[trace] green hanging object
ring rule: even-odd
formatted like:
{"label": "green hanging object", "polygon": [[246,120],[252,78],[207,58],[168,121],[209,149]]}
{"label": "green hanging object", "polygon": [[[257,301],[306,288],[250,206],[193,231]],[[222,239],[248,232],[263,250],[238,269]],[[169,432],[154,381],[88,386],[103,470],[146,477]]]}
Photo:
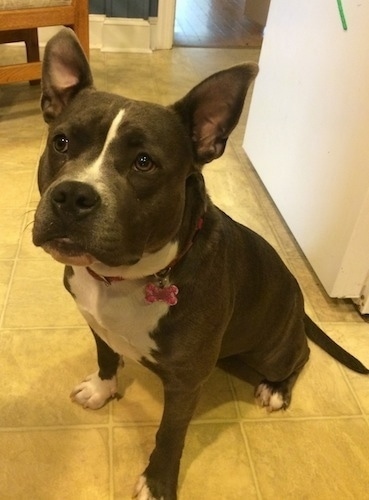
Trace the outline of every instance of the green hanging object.
{"label": "green hanging object", "polygon": [[347,29],[347,24],[343,7],[342,2],[342,0],[337,0],[338,7],[341,20],[343,29],[346,31]]}

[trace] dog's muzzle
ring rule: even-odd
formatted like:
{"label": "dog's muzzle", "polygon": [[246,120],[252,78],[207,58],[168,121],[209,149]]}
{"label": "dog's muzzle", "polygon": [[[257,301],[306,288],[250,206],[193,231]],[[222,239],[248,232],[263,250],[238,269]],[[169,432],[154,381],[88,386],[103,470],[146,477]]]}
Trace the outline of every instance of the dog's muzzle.
{"label": "dog's muzzle", "polygon": [[86,183],[68,180],[57,184],[47,193],[42,215],[36,213],[36,218],[33,235],[35,245],[40,246],[56,260],[65,264],[76,265],[90,265],[98,259],[89,253],[83,241],[87,239],[81,235],[88,230],[82,228],[86,221],[88,227],[88,218],[93,217],[98,211],[102,202],[101,197],[94,187]]}
{"label": "dog's muzzle", "polygon": [[143,236],[136,229],[138,224],[130,217],[120,217],[120,213],[127,214],[121,206],[118,213],[117,205],[113,197],[103,196],[93,184],[72,180],[64,179],[51,185],[42,195],[39,205],[36,211],[33,230],[33,243],[37,246],[41,247],[57,261],[67,265],[88,266],[96,262],[100,262],[108,266],[113,267],[124,265],[132,265],[140,260],[144,249]]}

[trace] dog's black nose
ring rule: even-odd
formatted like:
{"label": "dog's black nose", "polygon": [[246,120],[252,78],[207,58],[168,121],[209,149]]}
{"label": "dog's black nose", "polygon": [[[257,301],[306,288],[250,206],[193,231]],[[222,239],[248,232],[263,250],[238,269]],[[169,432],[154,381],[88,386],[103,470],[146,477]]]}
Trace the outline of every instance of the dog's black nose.
{"label": "dog's black nose", "polygon": [[65,181],[55,186],[51,193],[51,201],[54,209],[60,214],[64,214],[80,218],[87,216],[99,206],[101,202],[101,198],[95,189],[91,185],[76,181]]}

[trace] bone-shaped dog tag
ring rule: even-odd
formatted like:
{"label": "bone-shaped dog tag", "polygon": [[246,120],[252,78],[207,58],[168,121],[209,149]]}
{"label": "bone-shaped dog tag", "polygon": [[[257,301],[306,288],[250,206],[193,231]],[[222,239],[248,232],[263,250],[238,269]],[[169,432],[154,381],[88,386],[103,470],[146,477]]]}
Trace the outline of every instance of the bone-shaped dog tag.
{"label": "bone-shaped dog tag", "polygon": [[176,305],[178,301],[177,296],[179,290],[177,286],[172,284],[172,285],[165,286],[161,281],[158,285],[152,283],[148,283],[145,288],[145,298],[148,303],[160,302],[164,302],[171,306]]}

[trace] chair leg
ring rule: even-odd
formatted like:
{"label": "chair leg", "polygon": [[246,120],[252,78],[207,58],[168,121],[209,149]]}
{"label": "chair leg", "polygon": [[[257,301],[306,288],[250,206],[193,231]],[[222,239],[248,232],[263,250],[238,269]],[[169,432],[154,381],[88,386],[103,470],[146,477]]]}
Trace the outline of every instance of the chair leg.
{"label": "chair leg", "polygon": [[[27,57],[27,62],[36,62],[40,61],[39,45],[38,36],[38,32],[37,28],[34,28],[25,30],[25,41]],[[32,85],[38,85],[40,82],[40,80],[33,80],[29,82]]]}

